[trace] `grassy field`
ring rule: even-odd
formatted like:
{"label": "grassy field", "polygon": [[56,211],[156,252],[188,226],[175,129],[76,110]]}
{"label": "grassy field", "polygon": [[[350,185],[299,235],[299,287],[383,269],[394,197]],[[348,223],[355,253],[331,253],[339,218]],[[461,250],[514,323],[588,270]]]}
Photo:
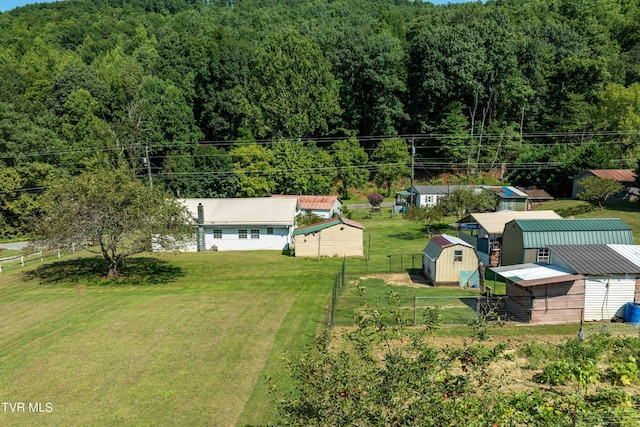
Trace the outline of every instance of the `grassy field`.
{"label": "grassy field", "polygon": [[[209,252],[198,254],[164,254],[132,259],[122,271],[128,278],[107,283],[93,272],[100,259],[75,256],[6,269],[0,275],[0,400],[9,404],[0,408],[0,425],[24,426],[69,425],[254,425],[268,422],[275,406],[263,379],[269,374],[287,388],[286,369],[282,357],[283,352],[295,352],[310,342],[324,323],[332,285],[343,260],[338,258],[307,259],[291,258],[275,252]],[[360,220],[365,226],[365,258],[347,261],[348,286],[363,279],[369,300],[383,304],[390,288],[410,299],[416,287],[390,285],[383,280],[390,261],[396,263],[400,256],[420,254],[428,240],[423,226],[387,215]],[[601,211],[581,202],[558,201],[539,207],[578,217],[619,217],[632,226],[637,240],[640,235],[640,216],[636,204],[610,205]],[[576,334],[576,324],[556,327],[505,327],[491,333],[506,335]],[[339,317],[341,324],[347,325],[359,300],[348,287],[343,290]],[[465,328],[442,328],[435,335],[461,337],[468,333]],[[434,295],[441,290],[422,286],[420,295]],[[442,227],[452,221],[444,219]]]}
{"label": "grassy field", "polygon": [[127,266],[129,280],[106,284],[91,275],[89,262],[72,259],[30,270],[1,273],[0,292],[0,393],[3,402],[51,404],[53,411],[40,413],[0,411],[0,425],[240,425],[264,422],[269,419],[272,401],[264,386],[263,376],[269,372],[282,377],[281,354],[285,351],[296,351],[311,339],[323,321],[333,278],[326,271],[338,271],[339,260],[327,259],[320,263],[286,257],[274,252],[210,253],[167,255],[134,261]]}

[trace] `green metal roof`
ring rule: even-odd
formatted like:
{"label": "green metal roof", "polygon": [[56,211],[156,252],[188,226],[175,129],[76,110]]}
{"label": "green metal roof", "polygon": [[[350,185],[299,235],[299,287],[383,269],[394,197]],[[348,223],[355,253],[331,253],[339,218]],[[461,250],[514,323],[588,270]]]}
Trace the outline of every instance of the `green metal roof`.
{"label": "green metal roof", "polygon": [[318,223],[294,229],[293,236],[300,235],[305,235],[315,233],[324,229],[334,226],[338,224],[343,224],[360,229],[364,228],[361,224],[355,221],[340,217],[329,219]]}
{"label": "green metal roof", "polygon": [[581,219],[516,219],[514,220],[523,232],[536,231],[593,231],[632,230],[629,226],[621,220],[617,218],[593,219],[588,219],[585,218]]}
{"label": "green metal roof", "polygon": [[554,219],[534,220],[513,220],[522,231],[524,248],[543,248],[553,245],[586,245],[609,244],[633,244],[632,229],[620,219]]}

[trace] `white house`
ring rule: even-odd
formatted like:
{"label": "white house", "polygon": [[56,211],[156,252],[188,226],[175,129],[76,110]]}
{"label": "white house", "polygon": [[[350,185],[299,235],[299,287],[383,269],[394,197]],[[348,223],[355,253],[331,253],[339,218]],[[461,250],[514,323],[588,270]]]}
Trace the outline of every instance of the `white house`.
{"label": "white house", "polygon": [[299,212],[297,213],[304,213],[309,212],[315,214],[324,219],[329,219],[341,215],[342,211],[342,202],[338,196],[325,196],[303,195],[274,195],[271,197],[280,198],[294,198],[298,200]]}
{"label": "white house", "polygon": [[440,198],[448,196],[453,193],[456,189],[463,188],[470,188],[475,189],[479,186],[457,185],[415,185],[410,190],[413,194],[413,200],[415,205],[421,207],[427,206],[428,207],[433,207],[439,203]]}
{"label": "white house", "polygon": [[298,203],[296,198],[280,198],[262,197],[264,198],[185,199],[181,201],[188,209],[193,217],[197,232],[195,240],[186,250],[190,251],[219,250],[283,250],[288,249],[291,243]]}
{"label": "white house", "polygon": [[459,189],[470,189],[477,193],[487,190],[495,192],[499,199],[497,210],[501,210],[523,211],[527,209],[528,195],[522,191],[510,186],[471,185],[431,185],[423,186],[417,185],[412,187],[411,192],[413,193],[414,205],[421,207],[432,207],[436,205],[440,202],[441,198],[449,196]]}

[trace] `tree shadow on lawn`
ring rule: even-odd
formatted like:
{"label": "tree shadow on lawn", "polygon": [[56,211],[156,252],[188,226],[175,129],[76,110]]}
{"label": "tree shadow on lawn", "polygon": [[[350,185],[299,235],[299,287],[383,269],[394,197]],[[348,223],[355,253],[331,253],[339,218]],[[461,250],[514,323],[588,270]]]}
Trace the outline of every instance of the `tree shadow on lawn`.
{"label": "tree shadow on lawn", "polygon": [[171,265],[168,262],[153,258],[143,257],[129,258],[118,268],[119,277],[112,279],[106,279],[106,265],[103,259],[96,257],[60,261],[41,266],[34,270],[25,272],[25,280],[38,280],[40,285],[52,285],[59,284],[76,286],[80,285],[89,286],[139,286],[165,284],[173,281],[180,277],[184,276],[184,272],[179,268]]}
{"label": "tree shadow on lawn", "polygon": [[599,209],[597,205],[598,204],[588,203],[578,205],[564,208],[556,209],[555,212],[563,218],[567,218],[573,216],[590,213]]}

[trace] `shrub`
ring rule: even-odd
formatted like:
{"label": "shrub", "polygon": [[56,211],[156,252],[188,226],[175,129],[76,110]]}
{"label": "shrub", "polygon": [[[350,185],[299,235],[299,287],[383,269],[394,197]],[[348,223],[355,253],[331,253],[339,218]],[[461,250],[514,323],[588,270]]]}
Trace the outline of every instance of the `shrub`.
{"label": "shrub", "polygon": [[371,193],[366,196],[368,201],[371,205],[373,207],[377,207],[381,205],[384,199],[384,196],[378,193],[373,192],[375,193]]}

